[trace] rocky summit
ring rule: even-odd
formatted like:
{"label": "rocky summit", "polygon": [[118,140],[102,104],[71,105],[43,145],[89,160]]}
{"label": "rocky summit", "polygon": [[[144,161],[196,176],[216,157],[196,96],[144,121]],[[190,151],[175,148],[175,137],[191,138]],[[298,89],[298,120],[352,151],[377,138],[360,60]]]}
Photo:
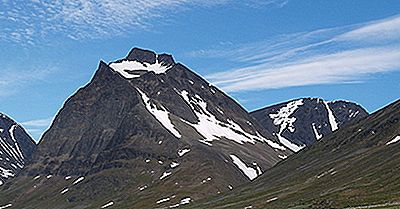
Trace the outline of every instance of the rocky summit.
{"label": "rocky summit", "polygon": [[134,47],[124,59],[109,63],[101,62],[92,80],[68,99],[58,113],[50,127],[44,134],[32,159],[20,176],[1,192],[0,202],[20,208],[100,208],[111,204],[115,208],[159,208],[178,207],[206,197],[223,194],[241,185],[252,181],[293,152],[267,131],[235,101],[182,64],[175,62],[171,55],[159,54]]}
{"label": "rocky summit", "polygon": [[355,103],[341,100],[329,102],[319,98],[304,98],[290,101],[263,108],[250,113],[263,127],[269,131],[283,144],[291,149],[292,151],[297,152],[305,147],[313,144],[317,141],[347,124],[356,122],[368,115],[367,111],[362,107]]}

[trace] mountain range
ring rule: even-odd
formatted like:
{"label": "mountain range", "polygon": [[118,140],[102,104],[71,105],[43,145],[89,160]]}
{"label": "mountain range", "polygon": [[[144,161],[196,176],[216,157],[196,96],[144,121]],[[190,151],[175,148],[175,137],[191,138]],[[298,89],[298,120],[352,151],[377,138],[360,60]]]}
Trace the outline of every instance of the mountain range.
{"label": "mountain range", "polygon": [[22,127],[9,117],[7,115],[0,113],[0,186],[4,184],[8,180],[18,175],[21,170],[30,159],[33,152],[36,146],[35,142],[33,140]]}
{"label": "mountain range", "polygon": [[[364,154],[376,158],[372,151],[394,147],[387,139],[397,139],[398,104],[394,104],[370,116],[359,104],[340,100],[329,102],[319,98],[302,98],[263,108],[249,113],[233,99],[182,64],[176,62],[171,55],[157,53],[134,47],[125,58],[109,63],[101,61],[92,79],[66,101],[37,145],[15,121],[3,126],[8,133],[7,143],[16,150],[20,147],[22,151],[6,169],[14,164],[18,169],[13,171],[12,179],[0,179],[5,182],[0,188],[0,208],[95,208],[252,208],[329,207],[339,207],[373,201],[379,198],[338,201],[334,198],[348,191],[346,185],[364,177],[357,160],[364,160],[362,165],[370,163]],[[356,170],[358,175],[348,175]],[[19,153],[10,152],[6,155]]]}
{"label": "mountain range", "polygon": [[193,205],[189,208],[355,208],[398,208],[400,204],[399,192],[400,184],[399,166],[400,160],[399,154],[400,148],[399,144],[400,138],[400,100],[397,101],[378,111],[362,119],[356,123],[350,124],[323,138],[318,142],[283,161],[271,169],[257,180],[226,195],[205,201],[197,206]]}
{"label": "mountain range", "polygon": [[350,122],[355,122],[368,115],[367,111],[357,104],[346,101],[336,101],[328,102],[318,98],[304,98],[278,104],[255,111],[250,113],[265,129],[270,131],[280,142],[293,151],[296,152],[307,146],[311,145],[323,137],[329,134]]}

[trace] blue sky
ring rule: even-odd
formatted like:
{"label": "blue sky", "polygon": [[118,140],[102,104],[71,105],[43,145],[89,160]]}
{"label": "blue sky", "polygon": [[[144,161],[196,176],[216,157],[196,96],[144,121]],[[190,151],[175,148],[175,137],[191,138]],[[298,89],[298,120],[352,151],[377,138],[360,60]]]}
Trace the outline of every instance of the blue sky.
{"label": "blue sky", "polygon": [[316,0],[310,1],[288,0],[191,0],[68,0],[0,0],[0,76],[0,111],[10,115],[25,127],[37,141],[65,100],[79,88],[88,82],[94,73],[100,60],[108,62],[124,57],[131,48],[135,46],[173,54],[176,60],[183,63],[231,95],[247,109],[252,110],[298,97],[319,97],[329,100],[343,99],[357,102],[372,112],[399,98],[400,84],[400,2],[396,0]]}

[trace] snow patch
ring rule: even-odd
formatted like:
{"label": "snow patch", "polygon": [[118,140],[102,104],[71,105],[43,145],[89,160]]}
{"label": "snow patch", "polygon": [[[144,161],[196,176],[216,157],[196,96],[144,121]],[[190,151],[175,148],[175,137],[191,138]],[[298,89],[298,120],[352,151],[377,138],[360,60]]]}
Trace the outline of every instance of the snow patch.
{"label": "snow patch", "polygon": [[181,157],[192,150],[188,149],[190,148],[186,148],[184,149],[178,150],[178,155]]}
{"label": "snow patch", "polygon": [[163,174],[159,179],[161,180],[171,175],[173,173],[171,172],[166,172],[168,171],[164,172]]}
{"label": "snow patch", "polygon": [[315,128],[315,123],[312,123],[312,127],[314,132],[314,134],[316,138],[316,140],[318,140],[322,138],[324,136],[322,134],[318,133],[318,131],[316,127]]}
{"label": "snow patch", "polygon": [[285,159],[289,156],[283,155],[278,155],[278,157],[282,159]]}
{"label": "snow patch", "polygon": [[241,159],[236,156],[232,154],[229,156],[232,158],[233,162],[247,177],[251,180],[255,179],[258,175],[256,170],[254,168],[250,167],[247,166]]}
{"label": "snow patch", "polygon": [[253,166],[255,166],[257,170],[257,175],[261,175],[262,173],[262,171],[258,164],[255,162],[253,162]]}
{"label": "snow patch", "polygon": [[172,162],[170,165],[170,166],[172,169],[175,168],[180,165],[178,162]]}
{"label": "snow patch", "polygon": [[14,177],[15,175],[12,170],[6,169],[2,167],[0,167],[0,176],[4,178]]}
{"label": "snow patch", "polygon": [[297,100],[290,102],[285,106],[278,110],[278,112],[269,114],[269,116],[273,121],[274,125],[278,126],[280,127],[279,131],[276,135],[281,143],[290,149],[295,152],[297,152],[306,146],[303,146],[305,145],[300,146],[291,142],[291,141],[282,136],[282,134],[287,128],[291,133],[295,132],[294,122],[297,120],[295,117],[290,117],[299,107],[300,106],[304,104],[302,99],[298,100]]}
{"label": "snow patch", "polygon": [[81,176],[83,177],[80,177],[73,182],[73,185],[75,185],[79,183],[84,180],[85,177]]}
{"label": "snow patch", "polygon": [[350,113],[349,116],[351,118],[356,117],[359,113],[359,111],[355,111],[354,113],[354,111],[350,109],[349,112]]}
{"label": "snow patch", "polygon": [[66,188],[59,193],[64,194],[68,192],[69,190],[70,189]]}
{"label": "snow patch", "polygon": [[210,143],[214,140],[220,140],[221,138],[225,138],[236,142],[242,144],[246,142],[249,143],[255,144],[256,141],[265,142],[270,146],[276,149],[286,150],[285,148],[277,143],[274,142],[263,137],[258,133],[255,135],[248,133],[242,129],[240,125],[229,119],[225,122],[218,120],[212,113],[207,110],[207,104],[199,95],[191,96],[189,94],[186,90],[180,91],[181,96],[192,109],[199,121],[196,123],[192,123],[184,120],[184,122],[195,128],[199,134],[200,134],[205,138],[199,141],[209,145],[213,145]]}
{"label": "snow patch", "polygon": [[277,197],[273,197],[275,198],[268,199],[266,202],[268,203],[274,201],[275,201],[279,198]]}
{"label": "snow patch", "polygon": [[398,142],[399,140],[400,142],[400,135],[398,136],[397,136],[393,139],[390,141],[385,144],[388,145]]}
{"label": "snow patch", "polygon": [[156,204],[158,204],[170,201],[170,197],[166,197],[168,198],[164,198],[157,201]]}
{"label": "snow patch", "polygon": [[17,127],[17,124],[15,124],[11,126],[9,130],[9,133],[11,138],[14,142],[14,145],[16,149],[17,153],[19,156],[22,162],[23,162],[24,157],[20,149],[16,139],[15,138],[14,132]]}
{"label": "snow patch", "polygon": [[184,198],[180,201],[180,205],[182,205],[189,204],[191,200],[191,198],[189,197],[185,198]]}
{"label": "snow patch", "polygon": [[143,63],[136,61],[124,60],[121,62],[115,62],[110,64],[109,67],[111,68],[127,79],[131,79],[140,77],[143,73],[144,72],[153,72],[156,74],[160,74],[164,73],[172,67],[171,65],[167,66],[162,66],[163,63],[159,63],[157,57],[156,59],[156,63],[153,64],[145,62]]}
{"label": "snow patch", "polygon": [[103,209],[111,206],[115,204],[113,203],[115,202],[111,201],[106,204],[102,206],[101,205],[101,209]]}
{"label": "snow patch", "polygon": [[329,122],[331,126],[331,130],[334,131],[338,129],[338,125],[336,121],[335,117],[332,111],[329,106],[329,103],[324,101],[324,104],[328,112],[328,116]]}
{"label": "snow patch", "polygon": [[143,102],[144,102],[147,109],[166,129],[178,138],[181,138],[181,134],[177,131],[169,118],[170,113],[162,106],[161,105],[159,110],[155,105],[154,105],[150,103],[150,98],[143,92],[141,90],[137,88],[138,91],[141,95]]}
{"label": "snow patch", "polygon": [[6,204],[8,205],[0,206],[0,209],[5,209],[13,206],[11,205],[13,204]]}
{"label": "snow patch", "polygon": [[141,187],[139,187],[140,192],[141,191],[145,190],[145,189],[149,186],[145,185]]}

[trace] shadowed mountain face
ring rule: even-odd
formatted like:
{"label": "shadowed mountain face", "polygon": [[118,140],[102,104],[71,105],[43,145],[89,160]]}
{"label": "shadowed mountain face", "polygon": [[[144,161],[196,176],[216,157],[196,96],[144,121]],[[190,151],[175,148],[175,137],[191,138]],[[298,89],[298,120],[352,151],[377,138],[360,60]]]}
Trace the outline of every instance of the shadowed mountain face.
{"label": "shadowed mountain face", "polygon": [[355,206],[367,206],[365,208],[398,208],[399,204],[400,172],[400,99],[392,104],[362,119],[357,123],[350,124],[325,137],[320,141],[279,163],[254,182],[227,195],[206,201],[196,206],[192,205],[191,208],[242,208],[252,206],[252,208],[343,208]]}
{"label": "shadowed mountain face", "polygon": [[26,133],[24,129],[9,117],[5,115],[0,113],[0,186],[2,186],[7,180],[15,177],[29,160],[36,146],[36,145],[30,136]]}
{"label": "shadowed mountain face", "polygon": [[92,80],[66,101],[50,128],[42,138],[31,162],[20,177],[1,192],[0,203],[12,204],[19,208],[97,208],[112,203],[113,208],[158,208],[183,205],[195,200],[212,195],[219,195],[256,178],[292,152],[276,140],[267,132],[238,104],[222,92],[181,64],[175,62],[171,56],[164,54],[158,55],[153,52],[135,48],[124,59],[108,64],[101,62]]}
{"label": "shadowed mountain face", "polygon": [[323,137],[335,131],[350,122],[356,122],[369,114],[361,106],[351,102],[343,101],[339,101],[327,102],[321,99],[313,98],[305,98],[303,99],[295,100],[267,107],[250,113],[263,127],[272,133],[282,143],[291,149],[291,150],[296,152],[307,146],[311,145]]}

